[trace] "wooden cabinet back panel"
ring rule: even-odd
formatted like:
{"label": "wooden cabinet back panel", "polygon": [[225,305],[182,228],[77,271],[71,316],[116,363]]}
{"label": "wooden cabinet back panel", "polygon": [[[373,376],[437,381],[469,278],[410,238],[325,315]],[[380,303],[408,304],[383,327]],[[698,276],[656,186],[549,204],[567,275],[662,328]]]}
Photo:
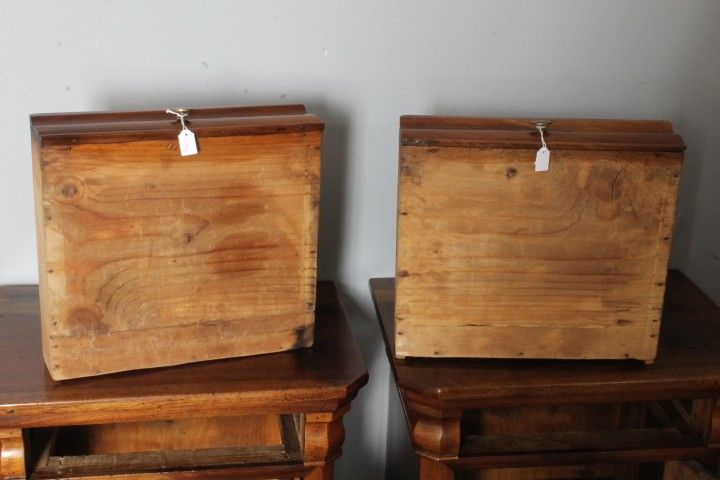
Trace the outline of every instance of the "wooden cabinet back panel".
{"label": "wooden cabinet back panel", "polygon": [[[652,362],[655,356],[682,154],[678,152],[585,150],[553,150],[549,172],[534,172],[535,151],[524,148],[476,148],[445,146],[417,146],[411,141],[401,147],[399,194],[396,325],[396,347],[398,356],[447,357],[591,358],[634,358]],[[552,150],[552,134],[547,139]]]}
{"label": "wooden cabinet back panel", "polygon": [[312,344],[316,277],[316,251],[321,131],[275,134],[199,137],[200,155],[180,157],[174,141],[165,139],[114,143],[35,146],[35,162],[45,359],[54,378],[59,379],[291,349]]}

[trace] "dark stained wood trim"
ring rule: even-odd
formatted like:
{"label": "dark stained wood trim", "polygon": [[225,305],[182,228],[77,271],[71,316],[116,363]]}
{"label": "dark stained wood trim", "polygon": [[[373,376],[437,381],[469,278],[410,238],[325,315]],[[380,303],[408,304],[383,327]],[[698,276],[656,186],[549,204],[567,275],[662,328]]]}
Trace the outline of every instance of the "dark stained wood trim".
{"label": "dark stained wood trim", "polygon": [[683,433],[671,428],[646,429],[642,428],[630,429],[595,431],[570,431],[518,434],[490,435],[471,435],[464,438],[461,456],[473,456],[499,454],[523,454],[535,452],[559,452],[611,450],[630,450],[672,448],[703,447],[701,442],[693,433]]}
{"label": "dark stained wood trim", "polygon": [[298,463],[302,460],[299,452],[287,452],[281,444],[271,446],[258,446],[238,448],[222,448],[189,451],[189,450],[84,455],[64,456],[50,456],[47,464],[35,470],[33,478],[48,478],[109,475],[128,473],[136,473],[169,472],[223,467],[228,468],[241,466]]}
{"label": "dark stained wood trim", "polygon": [[588,451],[578,452],[538,453],[476,456],[468,457],[461,457],[457,460],[445,462],[452,468],[457,469],[499,468],[526,467],[539,467],[559,465],[584,465],[635,462],[662,462],[667,460],[684,459],[702,459],[711,458],[718,452],[702,447],[691,446],[679,448],[641,448],[636,450]]}
{"label": "dark stained wood trim", "polygon": [[[686,149],[681,136],[674,134],[621,133],[611,132],[575,132],[553,131],[545,135],[547,145],[550,150],[579,150],[653,152],[680,153]],[[541,146],[538,133],[529,129],[525,131],[501,130],[486,130],[482,131],[439,129],[402,129],[400,140],[402,146],[518,149],[538,150]]]}
{"label": "dark stained wood trim", "polygon": [[[166,480],[170,477],[175,480],[226,480],[230,478],[240,480],[266,480],[270,478],[304,478],[314,470],[314,466],[306,466],[300,463],[294,464],[284,464],[249,466],[241,466],[221,468],[198,469],[169,472],[133,473],[106,475],[97,475],[83,476],[82,480],[107,480],[111,478],[115,480]],[[31,480],[41,480],[59,479],[63,477],[44,477],[32,475]]]}
{"label": "dark stained wood trim", "polygon": [[[84,402],[71,401],[40,405],[4,405],[0,407],[0,427],[10,424],[23,428],[49,426],[47,425],[104,424],[109,417],[118,422],[165,420],[191,415],[198,418],[217,416],[218,411],[231,412],[238,415],[287,414],[299,412],[321,412],[334,410],[356,395],[362,384],[326,389],[322,394],[312,389],[294,389],[267,391],[262,393],[266,398],[252,392],[246,394],[240,393],[176,395],[172,398],[163,396],[110,399],[106,401]],[[269,399],[274,395],[276,400]]]}
{"label": "dark stained wood trim", "polygon": [[[549,119],[476,117],[420,115],[402,115],[400,119],[400,128],[433,129],[462,129],[517,130],[526,131],[533,126],[536,121]],[[674,133],[672,125],[669,121],[659,120],[590,119],[560,118],[552,118],[549,128],[553,131],[615,132],[620,133],[641,133],[670,134]]]}
{"label": "dark stained wood trim", "polygon": [[618,391],[600,392],[595,395],[588,393],[583,393],[572,395],[563,395],[559,393],[551,395],[544,394],[537,396],[530,395],[526,396],[504,397],[475,399],[471,398],[466,398],[458,400],[446,400],[441,397],[441,392],[437,391],[419,392],[407,389],[402,389],[406,398],[411,398],[419,404],[421,398],[423,404],[433,408],[439,408],[443,407],[463,410],[485,408],[498,408],[520,406],[575,405],[587,404],[610,403],[619,401],[619,397],[628,402],[646,402],[654,400],[667,401],[678,399],[687,399],[702,398],[716,394],[716,390],[709,389],[700,391],[687,389],[674,391],[658,389],[658,390],[627,392]]}
{"label": "dark stained wood trim", "polygon": [[[39,114],[30,116],[31,128],[34,137],[41,147],[62,145],[70,147],[88,143],[117,143],[152,140],[175,140],[180,130],[180,124],[175,117],[162,110],[137,112],[106,112]],[[202,137],[245,135],[256,135],[320,131],[324,130],[324,124],[317,116],[307,113],[305,107],[300,105],[252,107],[235,107],[196,109],[190,109],[186,122],[196,135],[200,143]]]}
{"label": "dark stained wood trim", "polygon": [[[538,150],[540,144],[539,134],[534,126],[535,120],[526,118],[487,118],[407,115],[400,118],[400,145],[435,148],[436,147],[494,148],[503,149],[512,148]],[[610,151],[683,152],[685,148],[682,138],[673,132],[671,122],[648,120],[595,120],[573,119],[551,119],[552,123],[544,131],[549,150],[591,150]]]}

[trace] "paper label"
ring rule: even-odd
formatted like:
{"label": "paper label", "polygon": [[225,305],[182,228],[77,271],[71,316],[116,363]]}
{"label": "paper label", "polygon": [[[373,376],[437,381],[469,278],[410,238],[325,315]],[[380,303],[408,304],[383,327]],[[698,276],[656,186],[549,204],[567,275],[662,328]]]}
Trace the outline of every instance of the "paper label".
{"label": "paper label", "polygon": [[535,164],[535,171],[538,172],[548,171],[549,167],[550,153],[549,148],[543,147],[537,151],[534,166]]}
{"label": "paper label", "polygon": [[197,145],[195,135],[193,132],[188,129],[183,129],[178,137],[181,156],[185,156],[194,155],[198,153]]}

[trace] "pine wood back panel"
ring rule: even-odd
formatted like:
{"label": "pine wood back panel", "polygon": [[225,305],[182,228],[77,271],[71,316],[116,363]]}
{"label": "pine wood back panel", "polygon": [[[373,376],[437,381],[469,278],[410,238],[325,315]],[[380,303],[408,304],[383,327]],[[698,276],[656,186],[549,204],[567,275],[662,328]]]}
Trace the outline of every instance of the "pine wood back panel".
{"label": "pine wood back panel", "polygon": [[200,155],[181,157],[176,148],[177,140],[125,140],[121,143],[80,142],[68,145],[36,138],[34,166],[36,184],[44,355],[54,379],[61,379],[235,356],[272,352],[311,345],[313,337],[321,131],[199,137]]}
{"label": "pine wood back panel", "polygon": [[[412,142],[413,131],[403,130],[400,157],[397,258],[396,351],[397,356],[518,358],[634,358],[652,362],[655,357],[682,155],[672,149],[663,151],[674,135],[647,133],[657,151],[595,150],[618,144],[618,133],[588,132],[604,143],[586,150],[554,149],[548,134],[552,165],[547,173],[534,172],[534,148],[466,148],[503,135],[512,140],[521,131],[465,132],[462,143],[430,146],[438,138],[432,129]],[[571,131],[564,131],[564,139],[579,136]],[[531,128],[524,133],[532,139]]]}

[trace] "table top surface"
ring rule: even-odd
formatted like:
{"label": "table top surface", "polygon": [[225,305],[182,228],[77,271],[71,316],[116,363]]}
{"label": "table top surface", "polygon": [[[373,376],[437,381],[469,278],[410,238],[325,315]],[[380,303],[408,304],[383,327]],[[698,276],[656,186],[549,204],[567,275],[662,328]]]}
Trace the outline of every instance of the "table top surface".
{"label": "table top surface", "polygon": [[640,401],[711,397],[720,395],[720,309],[679,271],[671,270],[668,275],[657,359],[652,365],[630,360],[589,361],[585,360],[467,359],[394,358],[394,278],[370,279],[370,286],[378,318],[397,385],[406,397],[411,394],[416,400],[450,408],[477,408],[493,406],[506,406],[623,401]]}
{"label": "table top surface", "polygon": [[140,421],[189,417],[229,415],[313,412],[331,412],[350,401],[367,381],[367,371],[341,305],[334,285],[330,282],[318,282],[314,347],[279,353],[221,360],[56,382],[52,380],[46,369],[42,354],[37,286],[0,287],[0,428],[15,428],[52,425],[106,423],[110,421]]}

